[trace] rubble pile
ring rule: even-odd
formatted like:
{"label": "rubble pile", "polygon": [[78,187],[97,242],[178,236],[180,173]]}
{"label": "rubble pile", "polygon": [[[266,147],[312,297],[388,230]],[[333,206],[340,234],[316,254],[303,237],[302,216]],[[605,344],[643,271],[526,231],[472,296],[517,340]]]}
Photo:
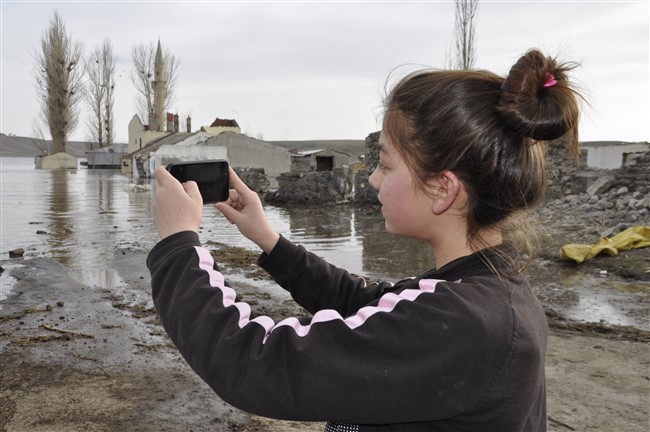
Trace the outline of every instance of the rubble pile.
{"label": "rubble pile", "polygon": [[373,132],[368,135],[365,140],[366,151],[365,156],[365,169],[359,171],[355,178],[355,193],[352,201],[357,204],[378,204],[377,191],[369,185],[369,178],[379,161],[379,153],[378,144],[380,132]]}
{"label": "rubble pile", "polygon": [[292,172],[280,174],[277,179],[279,185],[278,189],[267,194],[264,198],[266,202],[279,205],[292,203],[293,204],[310,204],[333,203],[343,202],[346,198],[347,184],[347,179],[340,168],[332,171],[300,172]]}
{"label": "rubble pile", "polygon": [[601,227],[599,234],[603,237],[610,237],[632,226],[641,225],[650,225],[650,152],[640,153],[626,162],[621,168],[612,170],[587,168],[584,160],[578,165],[566,157],[566,151],[562,143],[550,144],[547,159],[550,183],[546,201],[536,213],[544,219],[551,219],[556,223],[562,225],[590,224]]}
{"label": "rubble pile", "polygon": [[263,168],[244,168],[236,167],[234,169],[237,174],[240,178],[249,188],[258,193],[264,193],[269,192],[270,182]]}
{"label": "rubble pile", "polygon": [[[570,226],[580,224],[589,224],[600,227],[598,234],[602,236],[612,236],[632,226],[639,225],[650,225],[650,152],[641,153],[632,158],[620,168],[613,170],[588,168],[586,162],[586,153],[582,153],[579,162],[568,158],[566,142],[558,140],[547,144],[547,162],[549,186],[545,202],[537,211],[537,215],[543,220],[551,220],[556,224]],[[378,151],[377,146],[379,131],[368,135],[366,139],[366,170],[357,174],[355,203],[376,203],[376,192],[368,184],[368,179],[378,161]]]}

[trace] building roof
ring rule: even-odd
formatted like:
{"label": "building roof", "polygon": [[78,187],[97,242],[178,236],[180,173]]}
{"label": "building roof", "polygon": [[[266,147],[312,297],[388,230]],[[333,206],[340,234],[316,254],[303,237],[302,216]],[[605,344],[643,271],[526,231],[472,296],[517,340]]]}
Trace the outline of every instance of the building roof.
{"label": "building roof", "polygon": [[349,155],[355,159],[365,154],[366,150],[365,144],[365,140],[310,140],[306,141],[268,141],[269,143],[286,149],[295,153],[300,152],[332,150],[344,153]]}
{"label": "building roof", "polygon": [[612,147],[634,145],[649,145],[647,141],[634,142],[618,141],[584,141],[579,144],[583,147],[589,148],[604,147]]}
{"label": "building roof", "polygon": [[153,141],[149,143],[145,146],[131,153],[126,156],[133,156],[141,154],[149,153],[158,149],[164,145],[173,145],[183,141],[193,135],[200,132],[195,132],[193,133],[171,133],[168,135]]}
{"label": "building roof", "polygon": [[234,127],[239,128],[239,126],[235,119],[224,119],[216,118],[210,126],[211,127]]}

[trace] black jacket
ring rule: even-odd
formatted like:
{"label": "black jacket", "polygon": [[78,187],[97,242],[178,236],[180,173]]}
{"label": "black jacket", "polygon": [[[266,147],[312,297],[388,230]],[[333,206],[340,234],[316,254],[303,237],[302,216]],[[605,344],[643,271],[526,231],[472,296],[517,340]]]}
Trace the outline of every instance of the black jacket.
{"label": "black jacket", "polygon": [[[262,254],[258,263],[306,309],[314,315],[308,318],[290,318],[276,324],[266,316],[255,316],[247,303],[241,303],[193,232],[182,232],[165,239],[153,248],[146,262],[151,272],[154,302],[167,332],[190,366],[224,400],[245,411],[272,418],[328,422],[329,431],[542,431],[546,430],[544,360],[548,329],[543,309],[531,291],[526,279],[511,272],[495,251],[489,250],[460,258],[440,268],[400,282],[368,284],[282,238],[270,254]],[[486,264],[486,260],[501,270],[497,278]]]}

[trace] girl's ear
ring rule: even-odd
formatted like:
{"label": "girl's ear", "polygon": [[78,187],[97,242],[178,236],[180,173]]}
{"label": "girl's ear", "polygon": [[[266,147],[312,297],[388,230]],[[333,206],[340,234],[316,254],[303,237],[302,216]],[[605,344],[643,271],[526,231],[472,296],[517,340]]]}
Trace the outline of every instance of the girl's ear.
{"label": "girl's ear", "polygon": [[456,201],[460,195],[461,187],[461,183],[458,177],[452,172],[447,170],[442,172],[436,177],[427,182],[427,188],[432,198],[432,210],[434,214],[439,215],[447,211]]}

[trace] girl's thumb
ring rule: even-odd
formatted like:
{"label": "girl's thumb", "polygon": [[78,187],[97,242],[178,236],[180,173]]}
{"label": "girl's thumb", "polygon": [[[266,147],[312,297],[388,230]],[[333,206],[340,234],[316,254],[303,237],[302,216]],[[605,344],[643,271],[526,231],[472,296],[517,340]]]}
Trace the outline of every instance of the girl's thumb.
{"label": "girl's thumb", "polygon": [[198,201],[202,203],[202,197],[199,189],[197,183],[193,181],[190,181],[183,184],[183,188],[187,194],[191,197],[193,201]]}

